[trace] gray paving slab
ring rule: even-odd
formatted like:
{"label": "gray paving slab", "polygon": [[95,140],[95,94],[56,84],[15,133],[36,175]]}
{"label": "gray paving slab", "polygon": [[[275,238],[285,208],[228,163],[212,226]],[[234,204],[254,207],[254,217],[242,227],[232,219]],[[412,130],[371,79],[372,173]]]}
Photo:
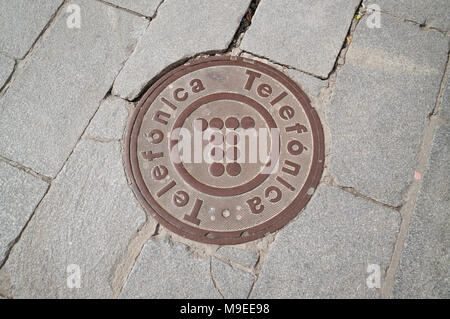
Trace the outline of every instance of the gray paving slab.
{"label": "gray paving slab", "polygon": [[10,77],[14,69],[15,64],[14,60],[4,55],[0,54],[0,88],[2,88]]}
{"label": "gray paving slab", "polygon": [[338,0],[332,1],[324,0],[308,1],[286,0],[273,0],[271,1],[262,1],[258,7],[249,29],[246,33],[241,44],[240,48],[260,56],[264,56],[275,61],[321,77],[326,78],[332,70],[337,57],[344,42],[355,12],[360,2],[359,0]]}
{"label": "gray paving slab", "polygon": [[148,20],[96,1],[79,0],[75,2],[81,6],[81,29],[69,29],[66,24],[66,15],[59,16],[55,24],[48,29],[28,60],[24,68],[20,70],[4,96],[0,100],[0,154],[47,176],[53,177],[60,169],[106,93],[110,90],[113,80],[130,54],[137,40],[147,25]]}
{"label": "gray paving slab", "polygon": [[413,177],[419,150],[428,116],[435,106],[447,58],[448,39],[438,32],[423,30],[416,26],[385,15],[383,22],[383,27],[379,29],[371,29],[366,26],[365,19],[358,25],[346,57],[346,63],[338,75],[330,106],[326,110],[326,115],[331,134],[331,157],[329,170],[339,185],[354,188],[364,195],[393,206],[399,206],[404,202],[402,197]]}
{"label": "gray paving slab", "polygon": [[449,191],[450,171],[450,124],[438,126],[434,137],[426,171],[424,175],[423,180],[404,247],[402,256],[392,295],[396,298],[441,298],[446,299],[450,298],[450,208],[450,195]]}
{"label": "gray paving slab", "polygon": [[232,261],[241,265],[245,267],[250,268],[254,267],[257,262],[259,258],[259,254],[256,252],[242,249],[231,246],[223,246],[217,250],[217,254],[228,260]]}
{"label": "gray paving slab", "polygon": [[402,18],[414,21],[421,24],[423,23],[441,30],[446,31],[450,30],[450,7],[447,0],[370,0],[366,0],[367,5],[377,4],[381,9],[383,11]]}
{"label": "gray paving slab", "polygon": [[443,97],[443,98],[440,111],[439,114],[440,117],[447,120],[450,120],[450,81],[448,81]]}
{"label": "gray paving slab", "polygon": [[133,109],[133,104],[125,100],[112,96],[108,96],[101,104],[99,108],[85,132],[85,136],[87,137],[112,140],[118,140],[122,138],[124,132],[129,110]]}
{"label": "gray paving slab", "polygon": [[188,299],[199,298],[221,298],[220,294],[214,286],[211,276],[210,269],[210,258],[199,258],[192,253],[187,246],[183,244],[173,243],[167,240],[157,242],[150,240],[144,247],[121,293],[120,298],[126,299],[131,298],[170,298]]}
{"label": "gray paving slab", "polygon": [[214,279],[216,285],[223,297],[227,299],[246,299],[250,293],[254,280],[253,275],[242,270],[235,268],[217,259],[213,258],[211,266],[211,272]]}
{"label": "gray paving slab", "polygon": [[287,69],[283,71],[291,78],[300,85],[300,86],[305,92],[309,96],[318,96],[322,88],[326,88],[328,85],[328,81],[317,78],[296,70],[292,69]]}
{"label": "gray paving slab", "polygon": [[129,100],[135,99],[149,82],[166,68],[176,62],[203,52],[214,51],[223,51],[229,46],[244,14],[250,4],[250,0],[232,0],[228,1],[214,0],[201,0],[197,1],[183,0],[176,1],[165,1],[158,10],[158,15],[151,23],[133,54],[127,62],[114,83],[113,94]]}
{"label": "gray paving slab", "polygon": [[36,0],[32,1],[26,0],[16,0],[12,1],[6,0],[0,0],[0,7],[2,8],[0,12],[0,50],[20,59],[24,57],[64,0]]}
{"label": "gray paving slab", "polygon": [[153,17],[155,15],[157,8],[162,1],[163,0],[107,0],[106,2],[119,6],[119,7],[128,9],[149,17]]}
{"label": "gray paving slab", "polygon": [[282,66],[274,63],[266,59],[261,58],[253,55],[246,52],[241,52],[240,56],[267,64],[284,73],[298,84],[309,97],[316,96],[320,93],[321,89],[328,86],[328,81],[315,77],[300,71]]}
{"label": "gray paving slab", "polygon": [[48,188],[48,184],[42,180],[35,177],[27,173],[4,162],[0,161],[0,264],[3,263],[10,248],[17,238],[23,229]]}
{"label": "gray paving slab", "polygon": [[[23,233],[20,240],[14,247],[2,271],[8,279],[3,282],[10,282],[11,295],[16,298],[109,298],[113,295],[111,282],[117,265],[124,256],[129,242],[135,235],[146,219],[146,215],[137,203],[132,192],[127,183],[122,164],[122,156],[119,142],[102,143],[83,139],[78,145],[61,173],[53,182],[51,187],[34,216]],[[74,268],[74,264],[80,271],[80,288],[73,288],[67,284],[68,280],[76,280]]]}
{"label": "gray paving slab", "polygon": [[304,212],[293,222],[279,232],[264,263],[263,267],[252,293],[252,298],[378,298],[380,290],[366,286],[368,264],[379,264],[382,275],[389,264],[400,222],[400,216],[396,211],[388,209],[329,186],[320,185]]}

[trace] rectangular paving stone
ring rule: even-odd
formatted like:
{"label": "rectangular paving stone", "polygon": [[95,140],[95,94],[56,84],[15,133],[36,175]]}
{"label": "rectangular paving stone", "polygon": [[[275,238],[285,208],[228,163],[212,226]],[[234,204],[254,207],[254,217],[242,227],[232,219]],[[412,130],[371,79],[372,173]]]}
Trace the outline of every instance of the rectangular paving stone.
{"label": "rectangular paving stone", "polygon": [[229,260],[237,263],[245,267],[250,268],[254,267],[257,262],[259,258],[259,254],[255,252],[242,249],[236,248],[232,246],[223,246],[218,249],[217,254]]}
{"label": "rectangular paving stone", "polygon": [[253,275],[242,270],[232,267],[232,266],[217,259],[213,258],[211,265],[211,273],[214,279],[217,288],[225,299],[246,299],[250,293],[254,280]]}
{"label": "rectangular paving stone", "polygon": [[439,298],[446,299],[450,298],[450,205],[449,183],[450,179],[450,124],[438,126],[433,141],[427,167],[411,221],[393,291],[393,297],[398,298]]}
{"label": "rectangular paving stone", "polygon": [[368,265],[379,265],[382,278],[390,262],[400,223],[400,216],[396,211],[388,209],[329,186],[320,185],[304,212],[293,222],[280,231],[266,258],[261,272],[252,293],[251,298],[379,298],[379,290],[366,286]]}
{"label": "rectangular paving stone", "polygon": [[421,24],[425,23],[428,25],[444,31],[450,30],[450,8],[448,0],[367,0],[367,5],[376,4],[380,6],[381,10],[402,18],[414,21]]}
{"label": "rectangular paving stone", "polygon": [[[117,265],[124,256],[129,242],[135,235],[146,219],[145,214],[136,201],[124,174],[120,145],[117,141],[105,143],[82,139],[59,176],[54,180],[51,187],[34,216],[23,233],[20,240],[14,247],[2,271],[7,279],[3,282],[10,282],[11,287],[2,287],[2,290],[11,290],[12,297],[19,298],[111,298],[113,294],[111,286],[112,278]],[[76,268],[67,267],[79,267],[81,278],[81,287],[71,289],[66,282],[75,278]]]}
{"label": "rectangular paving stone", "polygon": [[336,0],[332,1],[326,0],[303,1],[293,0],[272,0],[270,1],[261,1],[252,20],[252,24],[246,33],[240,46],[241,49],[275,61],[324,78],[328,77],[334,66],[337,57],[344,42],[355,12],[360,2],[359,0]]}
{"label": "rectangular paving stone", "polygon": [[284,67],[278,64],[273,63],[266,59],[260,58],[249,53],[243,52],[240,56],[267,64],[275,68],[284,73],[289,77],[295,81],[310,98],[319,95],[321,89],[328,86],[328,80],[322,80],[318,78],[297,70],[289,68]]}
{"label": "rectangular paving stone", "polygon": [[364,195],[393,206],[399,206],[404,202],[402,197],[413,178],[419,150],[428,116],[435,105],[447,59],[448,39],[438,32],[422,30],[417,26],[383,15],[383,28],[371,29],[367,27],[365,18],[359,23],[346,56],[346,62],[338,75],[330,106],[325,110],[331,136],[331,157],[329,170],[339,185],[354,188]]}
{"label": "rectangular paving stone", "polygon": [[450,120],[450,82],[449,80],[445,89],[441,106],[441,109],[439,113],[439,116],[444,119],[449,120]]}
{"label": "rectangular paving stone", "polygon": [[15,61],[12,59],[4,55],[0,54],[0,89],[3,87],[13,71],[15,65]]}
{"label": "rectangular paving stone", "polygon": [[183,0],[165,1],[159,8],[157,17],[150,24],[142,39],[138,44],[133,54],[127,62],[114,83],[113,94],[129,100],[135,99],[149,82],[171,64],[203,52],[212,51],[223,51],[229,46],[244,14],[250,4],[250,0],[231,0],[227,1],[215,0],[201,0],[195,1]]}
{"label": "rectangular paving stone", "polygon": [[120,298],[126,299],[131,298],[174,299],[222,298],[214,286],[210,272],[210,260],[194,256],[184,244],[174,244],[166,240],[161,242],[157,242],[150,240],[144,247],[121,293]]}
{"label": "rectangular paving stone", "polygon": [[292,69],[285,69],[285,73],[300,85],[300,86],[305,92],[309,97],[318,96],[322,88],[326,88],[328,85],[328,81],[317,78],[296,70]]}
{"label": "rectangular paving stone", "polygon": [[128,119],[128,109],[133,109],[133,104],[125,100],[112,96],[108,96],[101,104],[99,108],[85,132],[85,136],[87,137],[110,140],[120,140],[124,133],[127,117]]}
{"label": "rectangular paving stone", "polygon": [[0,155],[29,167],[42,174],[52,177],[58,172],[94,113],[102,99],[109,90],[115,77],[132,50],[140,33],[147,26],[147,20],[96,1],[81,0],[76,2],[81,8],[81,29],[69,29],[66,24],[67,14],[61,15],[53,26],[48,29],[25,65],[0,101]]}
{"label": "rectangular paving stone", "polygon": [[21,60],[30,49],[49,21],[63,2],[63,0],[16,0],[12,1],[8,0],[0,0],[0,50]]}
{"label": "rectangular paving stone", "polygon": [[163,0],[107,0],[107,2],[118,6],[124,8],[128,9],[146,16],[148,17],[152,17],[156,12],[156,10],[159,5],[162,1]]}
{"label": "rectangular paving stone", "polygon": [[3,263],[10,248],[17,238],[24,227],[48,188],[48,184],[42,180],[35,177],[17,168],[13,167],[6,163],[0,161],[0,265]]}

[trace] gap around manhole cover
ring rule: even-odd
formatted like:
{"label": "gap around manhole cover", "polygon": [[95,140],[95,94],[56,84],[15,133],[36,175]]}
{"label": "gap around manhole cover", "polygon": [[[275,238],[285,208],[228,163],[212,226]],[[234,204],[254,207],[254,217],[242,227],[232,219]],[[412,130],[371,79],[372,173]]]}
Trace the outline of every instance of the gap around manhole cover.
{"label": "gap around manhole cover", "polygon": [[297,215],[308,202],[321,177],[324,161],[324,137],[320,121],[307,96],[294,82],[281,72],[261,62],[235,57],[208,57],[186,64],[167,73],[152,86],[141,99],[128,125],[125,152],[126,171],[132,183],[133,190],[148,214],[155,217],[163,226],[184,237],[201,242],[215,244],[236,244],[254,240],[281,228]]}

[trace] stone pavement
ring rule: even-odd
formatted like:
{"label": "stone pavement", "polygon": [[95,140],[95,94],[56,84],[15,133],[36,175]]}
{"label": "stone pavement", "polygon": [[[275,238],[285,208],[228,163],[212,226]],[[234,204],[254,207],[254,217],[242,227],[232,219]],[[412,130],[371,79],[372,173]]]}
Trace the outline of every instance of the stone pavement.
{"label": "stone pavement", "polygon": [[[317,0],[311,1],[277,0],[197,0],[54,0],[50,1],[0,0],[0,235],[0,298],[414,298],[450,298],[449,266],[450,94],[448,75],[450,5],[448,1],[424,0]],[[319,186],[305,210],[283,229],[254,242],[233,246],[207,245],[193,242],[171,233],[144,212],[128,184],[122,160],[124,127],[143,91],[163,73],[201,55],[239,55],[260,60],[282,70],[306,91],[321,119],[326,139],[326,168]]]}

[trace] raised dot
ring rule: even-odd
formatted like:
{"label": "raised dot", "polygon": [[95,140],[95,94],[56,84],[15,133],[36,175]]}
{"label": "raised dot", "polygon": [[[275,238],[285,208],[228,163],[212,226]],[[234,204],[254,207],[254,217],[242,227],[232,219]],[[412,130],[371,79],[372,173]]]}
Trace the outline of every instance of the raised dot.
{"label": "raised dot", "polygon": [[216,161],[221,161],[224,157],[224,153],[223,149],[216,147],[214,147],[211,151],[211,155],[213,160]]}
{"label": "raised dot", "polygon": [[226,127],[231,129],[235,129],[239,126],[239,122],[237,118],[233,117],[230,117],[226,119],[225,124]]}
{"label": "raised dot", "polygon": [[255,126],[255,122],[253,118],[248,116],[246,116],[241,120],[241,124],[242,128],[247,129],[256,127]]}
{"label": "raised dot", "polygon": [[227,159],[233,161],[237,160],[239,156],[239,151],[237,147],[231,147],[233,148],[228,148],[226,152]]}
{"label": "raised dot", "polygon": [[210,142],[215,145],[219,145],[224,143],[223,142],[224,138],[222,133],[220,132],[213,132],[210,138]]}
{"label": "raised dot", "polygon": [[226,170],[228,174],[228,175],[232,176],[236,176],[240,174],[241,172],[241,165],[237,163],[230,163],[226,165]]}
{"label": "raised dot", "polygon": [[231,214],[229,210],[228,209],[224,209],[222,213],[223,217],[228,218]]}
{"label": "raised dot", "polygon": [[237,145],[239,141],[239,135],[234,133],[228,133],[226,136],[226,141],[228,145]]}
{"label": "raised dot", "polygon": [[237,215],[236,218],[237,220],[241,220],[242,218],[242,216],[241,215]]}
{"label": "raised dot", "polygon": [[194,128],[197,130],[205,131],[206,130],[208,126],[208,122],[204,119],[203,118],[199,118],[194,121]]}
{"label": "raised dot", "polygon": [[214,177],[218,177],[224,174],[225,168],[223,164],[219,163],[212,163],[210,167],[210,171],[211,175],[216,176]]}
{"label": "raised dot", "polygon": [[222,129],[224,125],[223,121],[219,118],[215,118],[211,119],[209,123],[211,128]]}

